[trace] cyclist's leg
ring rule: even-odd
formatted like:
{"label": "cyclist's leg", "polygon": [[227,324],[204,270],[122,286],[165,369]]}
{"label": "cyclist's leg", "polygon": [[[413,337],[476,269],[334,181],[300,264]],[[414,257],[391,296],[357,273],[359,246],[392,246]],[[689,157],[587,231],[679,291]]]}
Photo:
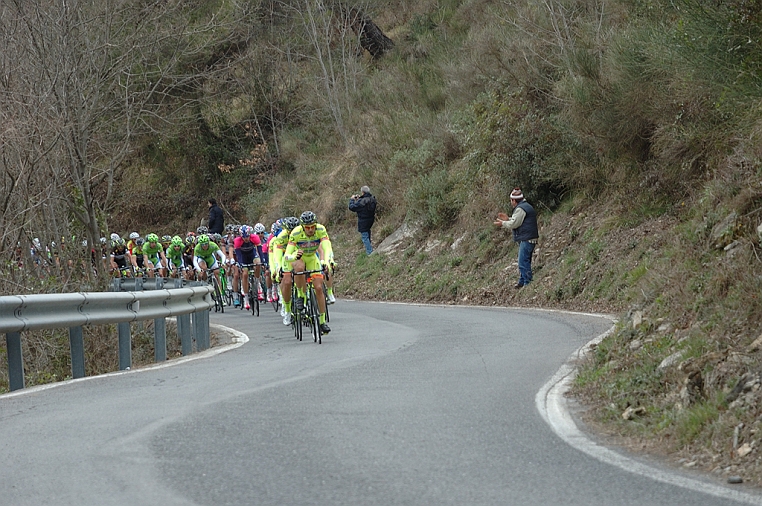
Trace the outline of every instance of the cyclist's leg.
{"label": "cyclist's leg", "polygon": [[197,262],[198,266],[197,270],[198,276],[202,281],[206,281],[207,279],[207,266],[206,262],[202,259],[198,257],[197,258]]}
{"label": "cyclist's leg", "polygon": [[241,266],[241,272],[240,276],[242,283],[242,289],[241,293],[244,295],[245,301],[245,309],[249,310],[251,306],[251,302],[249,299],[250,288],[249,277],[249,266]]}
{"label": "cyclist's leg", "polygon": [[[305,297],[306,277],[303,273],[302,275],[294,275],[294,283],[296,287],[298,296],[301,300],[302,305]],[[305,258],[303,257],[302,259],[292,262],[293,272],[302,272],[306,270],[305,263]],[[295,301],[298,303],[300,301]]]}
{"label": "cyclist's leg", "polygon": [[257,296],[259,300],[263,300],[262,293],[263,288],[260,283],[261,271],[262,268],[260,259],[255,257],[254,264],[255,266],[254,270],[255,288],[251,291]]}
{"label": "cyclist's leg", "polygon": [[291,322],[291,296],[293,281],[291,271],[282,272],[281,283],[280,282],[282,298],[283,310],[283,323],[288,326]]}
{"label": "cyclist's leg", "polygon": [[[326,304],[323,279],[322,273],[313,274],[313,285],[317,304],[319,312],[319,323],[321,327],[321,331],[326,334],[331,331],[330,330],[326,323]],[[306,269],[312,271],[320,270],[321,266],[320,262],[316,257],[305,260]]]}

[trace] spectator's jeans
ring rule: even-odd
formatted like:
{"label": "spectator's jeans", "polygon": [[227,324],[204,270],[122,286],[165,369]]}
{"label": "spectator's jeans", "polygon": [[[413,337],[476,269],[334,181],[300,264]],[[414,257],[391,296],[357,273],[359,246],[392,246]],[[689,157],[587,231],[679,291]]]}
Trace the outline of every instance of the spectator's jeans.
{"label": "spectator's jeans", "polygon": [[520,277],[519,284],[526,285],[532,281],[532,275],[531,262],[533,251],[536,245],[524,240],[519,243],[518,262]]}
{"label": "spectator's jeans", "polygon": [[366,232],[360,232],[363,244],[364,244],[366,252],[366,254],[370,255],[371,254],[373,250],[371,242],[371,232],[370,230]]}

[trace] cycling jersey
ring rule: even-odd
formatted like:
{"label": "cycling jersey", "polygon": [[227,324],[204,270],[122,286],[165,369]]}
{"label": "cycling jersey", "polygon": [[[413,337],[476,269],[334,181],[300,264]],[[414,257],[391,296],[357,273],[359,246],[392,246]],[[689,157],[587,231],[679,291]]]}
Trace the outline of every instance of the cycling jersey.
{"label": "cycling jersey", "polygon": [[262,248],[262,260],[264,264],[269,266],[270,254],[271,250],[270,249],[270,245],[275,237],[271,234],[269,234]]}
{"label": "cycling jersey", "polygon": [[195,244],[191,243],[186,245],[183,251],[183,260],[186,265],[191,265],[193,262]]}
{"label": "cycling jersey", "polygon": [[116,263],[118,267],[123,268],[127,266],[126,260],[129,255],[129,250],[124,246],[117,246],[111,250],[110,256],[112,260]]}
{"label": "cycling jersey", "polygon": [[310,236],[306,234],[301,226],[296,227],[290,234],[287,248],[283,258],[288,261],[293,262],[296,258],[297,249],[303,252],[302,259],[307,270],[314,271],[321,269],[321,263],[317,256],[318,250],[321,249],[321,254],[326,260],[333,261],[333,255],[331,243],[325,227],[317,223],[314,235]]}
{"label": "cycling jersey", "polygon": [[159,258],[160,257],[159,252],[163,250],[161,243],[155,243],[156,245],[151,248],[150,243],[147,242],[143,245],[142,250],[143,254],[148,258],[150,262],[156,265]]}
{"label": "cycling jersey", "polygon": [[225,262],[225,256],[217,244],[210,241],[208,249],[204,249],[201,244],[197,244],[194,249],[194,267],[200,271],[199,261],[204,261],[209,269],[216,269],[218,266],[215,256],[219,258],[221,262]]}
{"label": "cycling jersey", "polygon": [[289,241],[290,232],[284,229],[276,238],[272,240],[270,244],[273,254],[271,258],[273,266],[273,272],[277,272],[280,268],[286,271],[290,270],[290,262],[284,262],[283,257]]}
{"label": "cycling jersey", "polygon": [[172,246],[171,246],[166,249],[165,255],[169,262],[171,267],[176,267],[180,268],[184,267],[183,254],[184,256],[184,247],[177,250]]}
{"label": "cycling jersey", "polygon": [[236,237],[234,243],[234,248],[236,259],[239,265],[250,265],[255,263],[255,261],[259,259],[259,251],[261,248],[259,238],[255,235],[251,235],[249,241],[245,241],[242,237]]}
{"label": "cycling jersey", "polygon": [[322,253],[326,259],[332,259],[333,255],[331,243],[325,227],[317,223],[314,235],[308,237],[301,226],[296,227],[290,234],[288,244],[284,258],[290,261],[296,260],[296,251],[301,250],[305,256],[313,256],[317,254],[319,248],[322,248]]}

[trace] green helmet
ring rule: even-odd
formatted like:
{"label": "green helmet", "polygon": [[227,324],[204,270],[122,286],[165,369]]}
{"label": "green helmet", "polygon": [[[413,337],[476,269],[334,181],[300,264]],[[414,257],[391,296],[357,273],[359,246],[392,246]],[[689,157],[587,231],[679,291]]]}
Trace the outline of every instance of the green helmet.
{"label": "green helmet", "polygon": [[202,235],[198,237],[197,242],[199,244],[208,244],[210,241],[209,237],[205,234],[202,234]]}
{"label": "green helmet", "polygon": [[183,241],[181,237],[179,236],[175,236],[171,238],[171,245],[174,246],[183,246]]}
{"label": "green helmet", "polygon": [[157,234],[151,233],[146,236],[146,242],[151,243],[155,243],[159,242],[159,238]]}

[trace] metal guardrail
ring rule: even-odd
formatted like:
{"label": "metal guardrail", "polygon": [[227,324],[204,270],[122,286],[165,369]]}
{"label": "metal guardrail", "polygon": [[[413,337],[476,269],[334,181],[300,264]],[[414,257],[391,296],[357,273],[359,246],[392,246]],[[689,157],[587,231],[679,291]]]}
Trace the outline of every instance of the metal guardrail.
{"label": "metal guardrail", "polygon": [[[130,322],[154,319],[155,362],[166,361],[166,317],[176,317],[183,356],[192,353],[194,340],[198,352],[210,347],[208,310],[214,305],[211,299],[212,287],[204,283],[190,283],[184,288],[163,289],[165,282],[162,278],[152,278],[149,283],[142,284],[137,280],[115,280],[111,292],[83,292],[79,293],[0,296],[0,333],[6,333],[10,391],[24,388],[24,377],[21,332],[55,328],[68,328],[69,332],[72,378],[85,377],[84,343],[82,326],[87,325],[117,324],[119,344],[119,370],[127,370],[132,366]],[[181,280],[170,280],[178,285],[182,286]],[[132,287],[132,291],[118,291]],[[135,291],[148,288],[151,291]]]}

